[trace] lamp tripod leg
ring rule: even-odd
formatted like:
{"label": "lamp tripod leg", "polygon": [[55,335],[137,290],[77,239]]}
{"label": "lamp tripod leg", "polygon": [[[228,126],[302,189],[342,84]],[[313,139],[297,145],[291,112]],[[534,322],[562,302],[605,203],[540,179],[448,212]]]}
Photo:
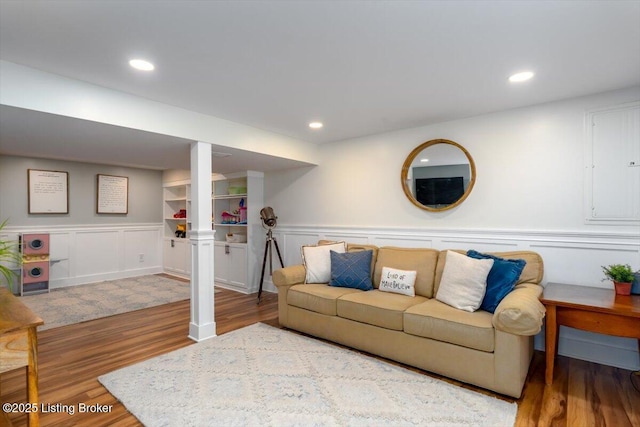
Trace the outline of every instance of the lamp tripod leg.
{"label": "lamp tripod leg", "polygon": [[269,261],[269,274],[272,275],[273,271],[273,249],[272,247],[274,243],[276,250],[281,267],[284,268],[284,264],[279,248],[278,244],[275,238],[273,236],[270,228],[267,233],[267,237],[265,245],[265,249],[262,268],[261,278],[258,293],[258,304],[260,303],[263,285],[266,265],[267,259],[267,254]]}
{"label": "lamp tripod leg", "polygon": [[275,245],[276,250],[280,263],[281,267],[284,268],[284,266],[282,258],[277,241],[274,237],[273,240],[272,238],[273,242]]}
{"label": "lamp tripod leg", "polygon": [[271,276],[273,272],[273,259],[272,246],[272,242],[271,237],[269,240],[268,238],[269,246],[269,251],[268,249],[269,255],[269,275]]}
{"label": "lamp tripod leg", "polygon": [[265,248],[262,267],[261,278],[259,286],[258,297],[258,298],[257,304],[261,303],[260,302],[263,285],[265,269],[266,265],[267,257],[270,247],[270,242],[268,238],[265,244]]}

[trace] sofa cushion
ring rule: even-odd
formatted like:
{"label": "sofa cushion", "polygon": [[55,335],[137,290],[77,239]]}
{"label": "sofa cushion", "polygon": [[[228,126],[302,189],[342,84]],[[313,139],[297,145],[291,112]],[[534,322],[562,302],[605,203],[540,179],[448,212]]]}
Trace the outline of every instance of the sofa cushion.
{"label": "sofa cushion", "polygon": [[468,250],[467,256],[478,259],[493,259],[494,263],[487,278],[487,283],[485,295],[482,301],[480,308],[486,312],[494,313],[497,306],[504,297],[513,289],[521,274],[527,262],[521,259],[505,259],[494,255],[481,253],[474,250]]}
{"label": "sofa cushion", "polygon": [[440,285],[436,294],[436,299],[453,307],[470,312],[476,311],[481,305],[486,289],[488,275],[494,263],[493,259],[477,259],[452,251],[447,251],[446,260]]}
{"label": "sofa cushion", "polygon": [[381,279],[383,267],[389,267],[402,270],[414,270],[417,272],[415,285],[415,295],[430,298],[434,295],[433,291],[434,279],[434,273],[438,258],[439,251],[434,249],[405,248],[391,247],[381,247],[378,251],[378,255],[375,267],[373,282],[374,287],[378,287]]}
{"label": "sofa cushion", "polygon": [[416,271],[399,270],[387,267],[383,267],[381,280],[378,289],[383,292],[397,293],[413,297],[415,294],[415,288],[414,288],[416,276]]}
{"label": "sofa cushion", "polygon": [[326,284],[299,284],[291,287],[287,294],[287,304],[292,306],[327,315],[333,316],[337,316],[337,310],[336,301],[342,296],[351,293],[359,293],[363,291],[349,288],[330,287]]}
{"label": "sofa cushion", "polygon": [[[438,255],[437,265],[435,270],[434,281],[434,290],[433,292],[435,296],[438,292],[441,281],[442,275],[446,261],[447,253],[452,250],[443,250]],[[467,251],[458,250],[454,250],[453,251],[464,255]]]}
{"label": "sofa cushion", "polygon": [[341,296],[337,302],[337,315],[344,318],[381,327],[388,329],[402,331],[403,329],[403,314],[406,309],[416,304],[420,304],[428,299],[419,296],[409,297],[404,295],[381,292],[377,290],[372,291],[352,293]]}
{"label": "sofa cushion", "polygon": [[370,271],[372,280],[373,280],[373,274],[378,252],[378,247],[374,245],[364,244],[351,243],[347,243],[347,252],[359,252],[368,250],[372,251],[372,255]]}
{"label": "sofa cushion", "polygon": [[[542,258],[538,253],[531,251],[506,251],[502,252],[486,252],[489,254],[506,259],[521,259],[527,262],[516,285],[523,283],[532,283],[539,284],[543,278],[544,270],[544,266]],[[442,251],[438,256],[437,265],[435,272],[434,285],[434,294],[437,292],[441,279],[446,259],[446,251]],[[455,252],[466,254],[466,250],[455,250]]]}
{"label": "sofa cushion", "polygon": [[409,334],[433,339],[486,352],[493,352],[495,347],[494,330],[492,323],[492,315],[486,311],[467,312],[459,310],[436,300],[432,299],[422,303],[408,308],[404,314],[404,331]]}
{"label": "sofa cushion", "polygon": [[329,283],[331,276],[331,272],[330,251],[334,251],[340,253],[346,252],[346,245],[343,241],[338,243],[328,244],[315,246],[309,245],[302,246],[302,258],[306,272],[305,283]]}
{"label": "sofa cushion", "polygon": [[343,253],[338,253],[330,250],[331,270],[330,286],[352,288],[367,291],[373,289],[371,278],[371,266],[372,250]]}

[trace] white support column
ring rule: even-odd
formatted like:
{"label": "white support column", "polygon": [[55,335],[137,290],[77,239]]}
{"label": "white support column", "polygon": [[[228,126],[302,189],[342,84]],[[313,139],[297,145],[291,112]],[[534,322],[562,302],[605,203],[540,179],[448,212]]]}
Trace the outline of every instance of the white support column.
{"label": "white support column", "polygon": [[198,342],[216,336],[216,328],[214,308],[214,232],[211,225],[212,211],[211,202],[212,186],[211,179],[212,167],[211,160],[212,150],[210,144],[202,142],[194,142],[191,146],[191,211],[189,215],[191,221],[190,240],[192,254],[191,259],[191,319],[189,327],[189,337]]}

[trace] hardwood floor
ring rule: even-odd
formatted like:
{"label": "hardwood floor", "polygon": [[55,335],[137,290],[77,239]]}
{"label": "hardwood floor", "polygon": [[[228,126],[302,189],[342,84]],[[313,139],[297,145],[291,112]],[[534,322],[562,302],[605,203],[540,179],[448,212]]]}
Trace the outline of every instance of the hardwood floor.
{"label": "hardwood floor", "polygon": [[[39,332],[40,402],[49,405],[50,413],[41,413],[41,426],[141,426],[139,422],[97,381],[97,377],[120,368],[194,343],[187,337],[190,312],[189,300],[87,322]],[[640,393],[633,388],[628,371],[559,356],[556,365],[556,376],[553,386],[544,386],[544,353],[535,353],[522,399],[518,399],[518,413],[515,426],[601,426],[624,427],[640,426]],[[264,292],[261,304],[256,306],[256,295],[245,295],[226,290],[216,293],[216,322],[218,335],[261,321],[277,327],[277,295]],[[20,369],[2,375],[0,379],[0,395],[3,402],[26,402],[25,373]],[[111,412],[101,413],[78,413],[80,403],[88,405],[107,405]],[[26,415],[9,414],[14,426],[26,426]],[[509,401],[515,400],[467,385],[462,386]],[[64,407],[76,409],[74,415],[56,410]]]}

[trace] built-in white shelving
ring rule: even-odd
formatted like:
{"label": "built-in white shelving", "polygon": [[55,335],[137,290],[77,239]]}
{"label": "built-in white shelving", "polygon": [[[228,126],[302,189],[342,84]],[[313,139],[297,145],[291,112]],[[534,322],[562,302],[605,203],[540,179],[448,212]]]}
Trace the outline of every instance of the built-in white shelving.
{"label": "built-in white shelving", "polygon": [[[175,233],[180,225],[188,232],[188,213],[190,205],[190,182],[187,180],[169,183],[163,185],[163,216],[164,220],[163,241],[163,263],[165,271],[185,277],[189,276],[190,272],[190,250],[187,237],[180,237]],[[179,214],[182,210],[186,213],[184,218],[177,218],[173,215]]]}
{"label": "built-in white shelving", "polygon": [[[212,175],[212,226],[215,231],[214,264],[214,278],[217,285],[247,293],[257,292],[259,283],[260,265],[264,241],[259,213],[263,206],[263,172],[246,171],[237,173]],[[188,232],[190,228],[190,192],[191,184],[189,180],[164,183],[163,187],[164,247],[164,268],[166,272],[186,277],[190,277],[190,246],[188,240]],[[185,224],[187,231],[187,238],[176,237],[175,232],[179,224]],[[182,209],[186,209],[186,218],[173,218],[174,214],[178,213]],[[225,213],[230,214],[234,219],[230,219]]]}

